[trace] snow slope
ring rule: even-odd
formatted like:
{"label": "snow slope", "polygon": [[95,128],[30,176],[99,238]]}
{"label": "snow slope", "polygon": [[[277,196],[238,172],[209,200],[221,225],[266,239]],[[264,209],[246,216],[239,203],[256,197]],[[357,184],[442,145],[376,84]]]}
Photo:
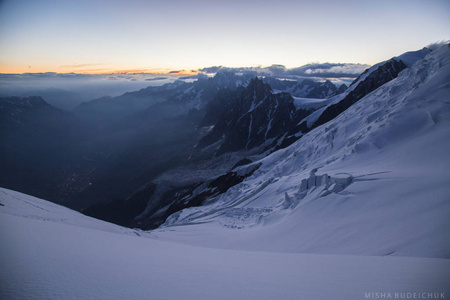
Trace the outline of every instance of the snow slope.
{"label": "snow slope", "polygon": [[276,152],[262,160],[262,166],[250,177],[204,206],[184,210],[170,217],[164,227],[154,233],[161,237],[192,244],[201,236],[202,246],[255,251],[373,255],[416,256],[450,258],[450,51],[450,47],[445,45],[404,71],[395,79],[369,94],[336,118],[310,132],[288,148]]}
{"label": "snow slope", "polygon": [[391,293],[392,297],[408,293],[440,293],[449,294],[450,290],[445,281],[450,265],[450,260],[425,258],[349,256],[234,251],[188,246],[159,240],[150,232],[135,231],[93,219],[52,203],[6,189],[0,189],[0,299],[366,299],[366,293],[375,297],[373,293]]}
{"label": "snow slope", "polygon": [[430,49],[425,47],[423,49],[415,51],[410,51],[403,54],[399,56],[394,58],[394,59],[403,61],[408,67],[411,67],[417,61],[422,59],[433,50]]}

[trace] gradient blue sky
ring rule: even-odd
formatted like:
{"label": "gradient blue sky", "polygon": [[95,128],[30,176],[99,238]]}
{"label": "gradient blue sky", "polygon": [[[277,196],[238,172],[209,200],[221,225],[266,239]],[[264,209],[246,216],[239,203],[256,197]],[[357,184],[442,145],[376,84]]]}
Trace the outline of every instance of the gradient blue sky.
{"label": "gradient blue sky", "polygon": [[126,1],[64,0],[0,0],[0,73],[47,72],[74,72],[105,73],[124,70],[160,71],[184,69],[188,70],[217,65],[233,67],[281,64],[287,67],[295,67],[314,62],[339,62],[373,64],[410,50],[420,49],[430,43],[450,39],[450,0],[342,1],[290,1],[286,0],[270,1],[205,1],[176,1],[164,0],[146,1],[130,0]]}

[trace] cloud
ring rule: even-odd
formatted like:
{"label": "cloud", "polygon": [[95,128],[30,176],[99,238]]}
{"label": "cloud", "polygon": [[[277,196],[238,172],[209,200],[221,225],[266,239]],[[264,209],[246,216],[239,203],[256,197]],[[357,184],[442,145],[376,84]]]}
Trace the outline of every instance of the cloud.
{"label": "cloud", "polygon": [[215,66],[201,69],[202,72],[207,73],[229,72],[249,74],[254,74],[260,76],[264,76],[283,77],[287,79],[314,78],[355,78],[370,66],[364,64],[342,63],[316,63],[294,68],[287,68],[282,65],[273,65],[265,67],[235,68],[231,68],[220,66]]}
{"label": "cloud", "polygon": [[69,73],[27,73],[23,74],[0,74],[0,95],[16,96],[27,95],[39,95],[40,92],[49,88],[64,90],[64,91],[77,93],[82,101],[86,101],[105,96],[117,96],[127,92],[136,91],[151,85],[160,85],[177,80],[180,76],[176,75],[172,76],[164,76],[145,73],[133,74],[91,74]]}
{"label": "cloud", "polygon": [[147,78],[144,80],[149,81],[155,81],[169,79],[168,77],[155,77],[153,78]]}
{"label": "cloud", "polygon": [[194,75],[179,76],[178,79],[183,80],[202,79],[206,79],[210,77],[205,73],[200,72]]}
{"label": "cloud", "polygon": [[200,71],[196,70],[186,70],[182,69],[184,70],[177,70],[171,71],[167,74],[174,75],[195,75]]}
{"label": "cloud", "polygon": [[343,77],[350,77],[357,76],[360,74],[366,69],[370,67],[369,65],[357,64],[333,64],[327,63],[325,64],[318,64],[308,65],[301,68],[301,70],[297,70],[300,72],[292,72],[295,73],[300,73],[296,75],[308,75],[328,77],[338,78]]}

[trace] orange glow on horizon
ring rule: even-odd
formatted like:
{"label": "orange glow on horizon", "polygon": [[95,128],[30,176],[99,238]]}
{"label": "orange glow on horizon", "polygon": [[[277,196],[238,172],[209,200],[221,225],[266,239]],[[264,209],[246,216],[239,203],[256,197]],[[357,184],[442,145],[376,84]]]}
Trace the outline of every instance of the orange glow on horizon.
{"label": "orange glow on horizon", "polygon": [[24,67],[0,66],[0,74],[14,74],[37,73],[57,73],[61,74],[68,73],[87,74],[98,75],[105,75],[112,74],[110,75],[125,74],[136,74],[141,73],[159,75],[167,74],[174,75],[195,75],[199,73],[199,70],[176,70],[176,71],[166,68],[153,68],[119,69],[100,68],[90,69],[85,69],[81,70],[76,68],[63,68],[67,70],[61,71],[61,69],[57,70],[53,67],[31,67],[33,66]]}

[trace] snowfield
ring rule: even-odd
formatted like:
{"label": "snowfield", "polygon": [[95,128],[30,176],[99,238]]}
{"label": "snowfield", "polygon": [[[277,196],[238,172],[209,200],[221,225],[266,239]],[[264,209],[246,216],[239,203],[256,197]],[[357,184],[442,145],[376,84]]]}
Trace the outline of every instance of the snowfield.
{"label": "snowfield", "polygon": [[[400,73],[398,77],[369,94],[333,120],[313,130],[290,146],[253,163],[262,165],[250,177],[202,206],[185,209],[172,215],[161,228],[147,232],[125,228],[93,219],[61,206],[7,189],[0,189],[0,299],[437,299],[450,299],[450,47],[446,44],[415,63],[412,54],[407,54],[409,67]],[[238,167],[243,172],[252,165]]]}
{"label": "snowfield", "polygon": [[0,246],[0,299],[366,299],[366,293],[391,293],[393,298],[396,293],[443,293],[448,296],[450,291],[447,281],[450,261],[446,259],[305,254],[291,253],[274,253],[255,251],[234,251],[191,246],[159,240],[152,232],[135,231],[93,219],[52,203],[16,192],[0,188],[0,235],[2,242]]}

